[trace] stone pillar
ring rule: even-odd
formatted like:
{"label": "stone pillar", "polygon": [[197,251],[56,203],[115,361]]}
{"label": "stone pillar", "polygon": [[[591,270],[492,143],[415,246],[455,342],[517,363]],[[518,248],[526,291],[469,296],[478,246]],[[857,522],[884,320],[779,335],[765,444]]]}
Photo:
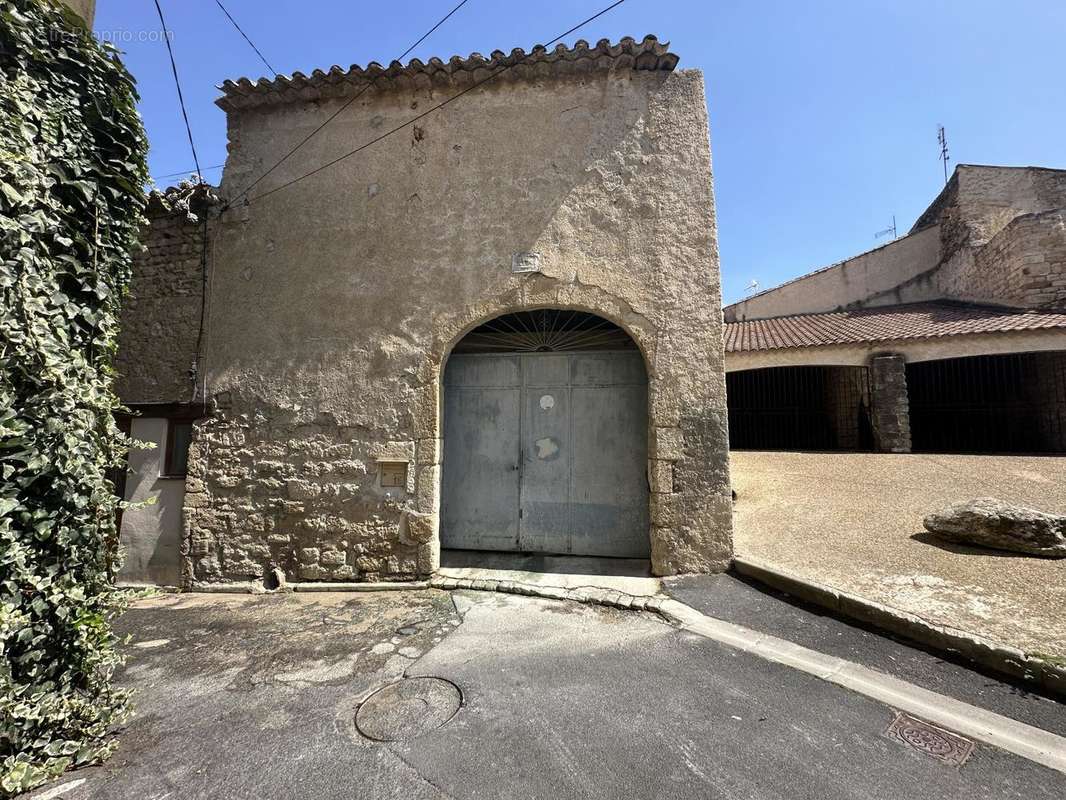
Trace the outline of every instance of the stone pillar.
{"label": "stone pillar", "polygon": [[909,406],[904,357],[898,354],[874,356],[870,361],[870,379],[872,402],[872,424],[875,441],[875,447],[878,452],[911,453],[911,435],[909,419]]}

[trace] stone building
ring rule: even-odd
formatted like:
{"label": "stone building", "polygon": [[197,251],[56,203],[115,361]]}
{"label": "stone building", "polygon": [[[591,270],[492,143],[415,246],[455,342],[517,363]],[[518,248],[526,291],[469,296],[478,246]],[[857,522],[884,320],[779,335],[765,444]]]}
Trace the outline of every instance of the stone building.
{"label": "stone building", "polygon": [[1066,452],[1066,170],[960,165],[942,192],[908,234],[874,250],[804,276],[725,308],[731,446],[739,448],[965,452]]}
{"label": "stone building", "polygon": [[[674,69],[679,59],[653,37],[509,53],[326,71],[224,83],[218,104],[228,114],[229,154],[218,193],[173,191],[154,199],[118,354],[119,394],[134,412],[131,433],[160,447],[134,453],[125,496],[162,501],[125,512],[126,580],[193,585],[233,581],[359,581],[426,576],[438,568],[441,547],[645,557],[657,574],[724,570],[732,555],[721,308],[705,90],[699,71]],[[347,102],[352,104],[288,158],[283,157]],[[455,103],[403,125],[444,100],[468,89]]]}

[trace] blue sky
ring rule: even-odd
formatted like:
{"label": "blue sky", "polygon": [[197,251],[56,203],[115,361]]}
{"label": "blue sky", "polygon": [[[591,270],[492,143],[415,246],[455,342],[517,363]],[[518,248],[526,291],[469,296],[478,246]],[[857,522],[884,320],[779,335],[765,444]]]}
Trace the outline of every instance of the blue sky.
{"label": "blue sky", "polygon": [[[1061,34],[1066,28],[1066,3],[1058,0],[721,0],[630,0],[568,39],[654,35],[669,41],[684,66],[703,69],[708,92],[725,302],[741,298],[752,279],[764,288],[884,242],[873,235],[896,220],[903,233],[944,184],[936,140],[937,124],[946,126],[952,162],[1066,167],[1066,62]],[[388,3],[347,0],[222,0],[278,72],[392,61],[459,0],[410,0]],[[225,158],[225,118],[213,102],[222,79],[263,75],[267,70],[211,0],[163,0],[202,166],[221,164]],[[150,33],[159,27],[152,0],[98,0],[96,31],[117,43],[139,83],[142,111],[152,145],[151,170],[156,176],[192,167],[164,44]],[[471,0],[410,56],[423,58],[524,47],[551,39],[608,4],[608,0],[513,2]]]}

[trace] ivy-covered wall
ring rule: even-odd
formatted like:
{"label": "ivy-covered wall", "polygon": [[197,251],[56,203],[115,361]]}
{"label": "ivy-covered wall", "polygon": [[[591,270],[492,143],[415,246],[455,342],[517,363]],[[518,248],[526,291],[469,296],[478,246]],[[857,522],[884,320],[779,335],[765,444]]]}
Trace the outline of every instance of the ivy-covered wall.
{"label": "ivy-covered wall", "polygon": [[97,760],[109,752],[111,727],[127,713],[127,694],[111,685],[112,672],[120,660],[110,622],[120,606],[112,581],[116,566],[115,497],[106,473],[122,461],[125,446],[112,417],[117,404],[111,385],[119,309],[130,278],[130,251],[136,246],[144,201],[146,139],[135,108],[135,85],[112,49],[76,32],[83,22],[64,6],[50,0],[1,0],[0,13],[0,651],[0,794],[13,794],[36,785],[68,767]]}

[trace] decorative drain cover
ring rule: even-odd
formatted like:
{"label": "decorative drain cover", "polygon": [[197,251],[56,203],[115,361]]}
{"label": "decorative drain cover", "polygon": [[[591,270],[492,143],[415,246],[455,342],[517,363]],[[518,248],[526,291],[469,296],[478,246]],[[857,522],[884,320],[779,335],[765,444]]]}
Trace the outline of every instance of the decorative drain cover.
{"label": "decorative drain cover", "polygon": [[456,714],[462,703],[462,695],[458,687],[449,681],[433,677],[417,677],[402,680],[384,687],[374,693],[360,705],[355,718],[356,727],[363,736],[376,741],[401,741],[413,738],[443,726]]}
{"label": "decorative drain cover", "polygon": [[906,744],[945,763],[955,766],[962,766],[970,756],[974,748],[973,742],[904,713],[899,713],[883,734],[888,738]]}

